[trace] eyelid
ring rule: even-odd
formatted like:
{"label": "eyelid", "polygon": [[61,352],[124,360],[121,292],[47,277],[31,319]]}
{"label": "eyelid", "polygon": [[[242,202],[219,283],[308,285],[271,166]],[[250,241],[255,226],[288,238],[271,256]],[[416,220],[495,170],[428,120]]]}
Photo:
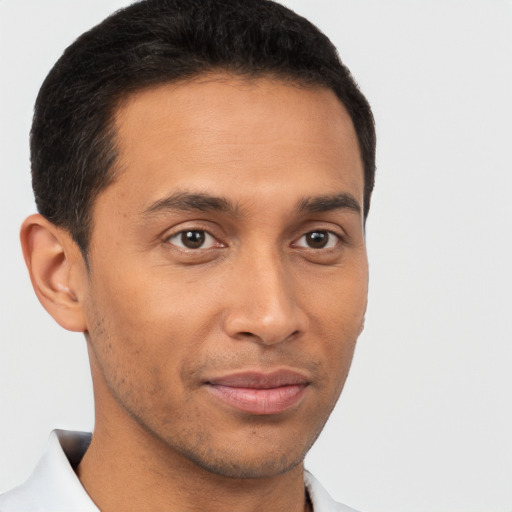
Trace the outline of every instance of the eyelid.
{"label": "eyelid", "polygon": [[[205,250],[210,249],[219,245],[215,237],[205,230],[193,229],[185,229],[175,233],[171,235],[166,238],[166,242],[170,244],[185,250],[194,251]],[[199,247],[195,248],[186,247],[181,241],[180,239],[185,232],[203,232],[205,235],[205,241],[203,245]]]}
{"label": "eyelid", "polygon": [[[343,238],[340,234],[335,232],[335,231],[323,228],[318,229],[311,229],[306,232],[293,242],[292,246],[315,251],[319,251],[323,250],[326,251],[331,249],[335,249],[339,244],[343,242]],[[320,232],[327,233],[330,237],[332,236],[335,240],[334,245],[325,247],[317,248],[312,247],[305,245],[299,245],[299,241],[308,235],[316,232]],[[330,244],[330,241],[327,241],[328,245]]]}
{"label": "eyelid", "polygon": [[[206,226],[200,221],[192,221],[191,223],[187,222],[181,223],[173,228],[166,230],[161,237],[162,242],[180,251],[184,251],[192,253],[197,253],[201,251],[207,251],[211,249],[228,247],[227,246],[218,235],[213,233],[217,230],[211,228],[211,226]],[[180,236],[185,233],[190,231],[197,231],[205,233],[206,236],[211,238],[216,243],[208,247],[200,247],[195,249],[189,248],[181,244],[173,243],[171,240]]]}

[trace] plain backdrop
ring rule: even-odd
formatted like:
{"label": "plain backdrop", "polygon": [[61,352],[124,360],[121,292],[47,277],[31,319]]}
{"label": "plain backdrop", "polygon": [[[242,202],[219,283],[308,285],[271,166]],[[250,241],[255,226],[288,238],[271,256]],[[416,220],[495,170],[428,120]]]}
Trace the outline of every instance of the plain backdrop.
{"label": "plain backdrop", "polygon": [[[335,498],[365,512],[512,512],[512,2],[508,0],[288,0],[286,4],[315,22],[333,41],[373,106],[378,130],[378,177],[367,232],[371,272],[370,293],[366,329],[360,339],[353,366],[339,404],[306,462]],[[68,44],[78,35],[127,2],[122,0],[0,0],[0,255],[0,493],[24,480],[37,462],[52,428],[91,430],[94,421],[90,378],[83,336],[62,331],[44,311],[33,294],[19,248],[18,229],[23,218],[34,211],[29,172],[28,137],[33,103],[43,78]]]}

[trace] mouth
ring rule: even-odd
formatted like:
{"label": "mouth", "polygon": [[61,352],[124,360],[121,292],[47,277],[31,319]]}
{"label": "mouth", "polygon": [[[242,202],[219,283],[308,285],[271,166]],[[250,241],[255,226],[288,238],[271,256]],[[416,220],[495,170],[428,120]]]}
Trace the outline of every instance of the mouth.
{"label": "mouth", "polygon": [[290,409],[301,401],[310,382],[307,377],[297,372],[288,370],[279,370],[271,373],[255,372],[244,372],[227,375],[212,379],[205,383],[206,388],[215,396],[231,407],[243,412],[255,415],[273,415],[282,413]]}

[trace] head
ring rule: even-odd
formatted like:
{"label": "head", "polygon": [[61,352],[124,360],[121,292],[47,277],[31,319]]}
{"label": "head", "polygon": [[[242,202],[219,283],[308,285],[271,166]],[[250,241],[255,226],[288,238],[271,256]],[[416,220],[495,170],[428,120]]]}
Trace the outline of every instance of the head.
{"label": "head", "polygon": [[332,90],[347,110],[355,129],[363,163],[365,180],[364,215],[368,214],[375,173],[375,131],[370,107],[345,66],[340,62],[336,50],[328,38],[308,21],[273,1],[261,0],[150,0],[136,3],[116,13],[80,37],[67,49],[51,71],[42,86],[36,102],[31,138],[31,158],[34,194],[39,212],[52,222],[67,229],[85,255],[92,226],[92,208],[97,195],[114,179],[117,153],[114,124],[115,114],[124,99],[137,91],[160,84],[190,80],[201,75],[219,71],[249,78],[266,76],[300,86],[319,86]]}
{"label": "head", "polygon": [[263,477],[286,472],[300,463],[326,421],[345,382],[357,337],[363,328],[368,274],[363,230],[374,180],[375,137],[371,110],[329,40],[311,24],[280,5],[266,0],[152,0],[137,3],[115,14],[71,44],[47,78],[37,99],[31,141],[34,191],[41,216],[27,220],[21,232],[24,251],[36,292],[52,316],[67,329],[84,332],[88,342],[99,421],[111,429],[136,431],[183,460],[214,473],[231,477]]}

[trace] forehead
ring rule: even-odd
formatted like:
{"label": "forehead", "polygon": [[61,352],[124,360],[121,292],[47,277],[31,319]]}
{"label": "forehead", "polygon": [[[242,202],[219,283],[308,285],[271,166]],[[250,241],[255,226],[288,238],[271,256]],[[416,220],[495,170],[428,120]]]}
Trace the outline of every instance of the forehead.
{"label": "forehead", "polygon": [[132,94],[118,109],[115,121],[118,152],[118,186],[124,186],[126,195],[136,195],[140,200],[151,184],[162,189],[166,188],[214,190],[224,187],[221,193],[250,191],[267,186],[286,185],[316,176],[325,181],[325,189],[340,184],[355,191],[362,204],[363,174],[357,139],[351,120],[344,107],[332,91],[321,87],[304,87],[268,78],[251,79],[220,75],[203,77],[194,81],[165,84]]}

